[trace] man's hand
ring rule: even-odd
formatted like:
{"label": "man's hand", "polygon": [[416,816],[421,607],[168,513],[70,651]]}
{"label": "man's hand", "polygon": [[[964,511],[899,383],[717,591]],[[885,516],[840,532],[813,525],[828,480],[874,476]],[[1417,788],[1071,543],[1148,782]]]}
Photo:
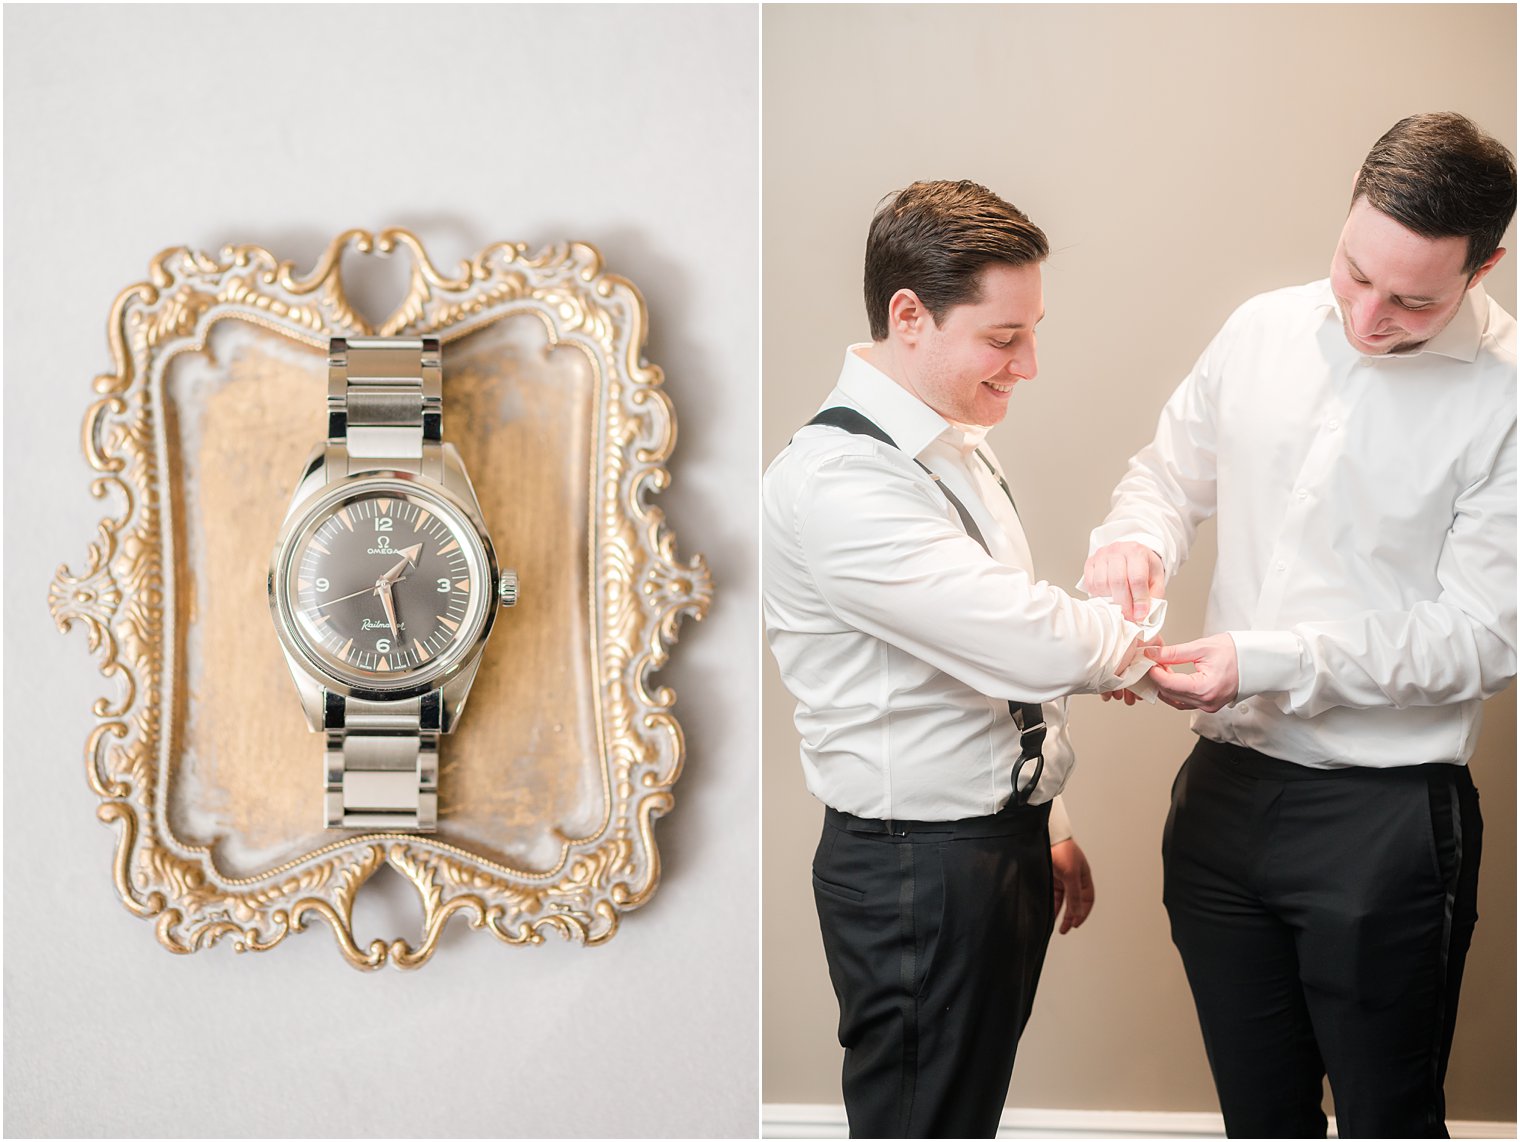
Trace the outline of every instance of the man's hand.
{"label": "man's hand", "polygon": [[1106,545],[1095,552],[1086,562],[1083,575],[1084,585],[1089,596],[1111,598],[1117,603],[1126,618],[1134,622],[1142,622],[1146,617],[1151,599],[1165,597],[1165,576],[1160,556],[1139,542],[1125,541]]}
{"label": "man's hand", "polygon": [[[1146,675],[1158,688],[1158,699],[1178,709],[1195,709],[1213,713],[1238,698],[1239,687],[1238,660],[1234,641],[1227,633],[1181,644],[1149,648],[1144,653],[1158,664]],[[1174,672],[1166,667],[1191,662],[1196,670],[1190,674]]]}
{"label": "man's hand", "polygon": [[[1086,857],[1074,839],[1069,838],[1051,846],[1054,899],[1054,915],[1062,919],[1058,930],[1062,934],[1081,925],[1089,915],[1093,905],[1095,893],[1090,867]],[[1062,904],[1066,912],[1062,918]]]}

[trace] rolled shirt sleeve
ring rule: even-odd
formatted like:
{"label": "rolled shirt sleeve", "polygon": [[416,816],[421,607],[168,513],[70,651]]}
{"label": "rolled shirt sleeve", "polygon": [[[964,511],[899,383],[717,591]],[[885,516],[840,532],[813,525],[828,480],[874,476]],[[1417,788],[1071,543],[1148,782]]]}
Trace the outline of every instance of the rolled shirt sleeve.
{"label": "rolled shirt sleeve", "polygon": [[1051,846],[1072,838],[1074,834],[1073,828],[1065,802],[1064,793],[1052,799],[1048,825],[1050,842]]}

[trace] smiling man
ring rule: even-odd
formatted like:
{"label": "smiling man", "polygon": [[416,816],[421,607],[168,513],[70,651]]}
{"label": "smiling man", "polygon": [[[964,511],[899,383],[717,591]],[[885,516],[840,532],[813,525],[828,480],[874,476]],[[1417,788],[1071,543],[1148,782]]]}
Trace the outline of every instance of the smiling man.
{"label": "smiling man", "polygon": [[[1476,741],[1482,700],[1506,687],[1516,672],[1516,337],[1514,320],[1482,289],[1516,205],[1514,156],[1459,114],[1428,114],[1402,120],[1377,142],[1359,170],[1328,280],[1261,295],[1237,309],[1165,407],[1154,442],[1135,456],[1093,541],[1084,583],[1136,614],[1185,560],[1199,522],[1218,512],[1218,558],[1203,640],[1152,651],[1161,700],[1191,710],[1200,740],[1177,778],[1164,842],[1165,904],[1189,979],[1229,1134],[1236,1136],[1324,1136],[1320,1085],[1328,1072],[1340,1136],[1445,1136],[1443,1087],[1465,957],[1474,927],[1482,822],[1467,765]],[[1193,662],[1194,674],[1163,668]]]}
{"label": "smiling man", "polygon": [[1094,898],[1087,864],[1054,800],[1073,766],[1064,695],[1116,689],[1149,667],[1137,653],[1141,630],[1107,600],[1079,601],[1038,580],[1007,482],[984,437],[1005,415],[1018,386],[1037,376],[1035,328],[1045,312],[1040,268],[1048,249],[1044,234],[1022,212],[974,182],[921,182],[887,199],[870,224],[864,289],[872,342],[847,349],[837,387],[766,472],[763,488],[764,612],[769,642],[793,696],[807,788],[828,808],[813,868],[814,899],[840,1013],[844,1098],[853,1137],[993,1136],[1055,918],[1064,903],[1063,931],[1083,923]]}

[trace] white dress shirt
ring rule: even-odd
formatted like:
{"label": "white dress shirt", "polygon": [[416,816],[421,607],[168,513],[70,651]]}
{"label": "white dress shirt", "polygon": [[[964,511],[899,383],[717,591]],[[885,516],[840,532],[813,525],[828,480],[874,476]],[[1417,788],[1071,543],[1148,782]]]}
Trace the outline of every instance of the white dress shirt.
{"label": "white dress shirt", "polygon": [[[787,686],[798,702],[795,717],[808,789],[827,806],[876,819],[955,820],[996,813],[1010,797],[1012,768],[1022,749],[1007,701],[1046,703],[1045,771],[1030,801],[1048,802],[1061,790],[1073,765],[1063,695],[1112,689],[1124,684],[1117,670],[1141,630],[1107,600],[1081,601],[1034,577],[1027,539],[1005,492],[975,453],[987,430],[951,424],[858,355],[852,345],[837,385],[822,408],[841,404],[866,414],[900,447],[826,426],[803,427],[772,463],[763,481],[763,598],[767,636]],[[974,517],[992,555],[967,534],[953,506],[914,457],[934,471]],[[1053,809],[1052,840],[1070,835],[1063,816]]]}
{"label": "white dress shirt", "polygon": [[1258,295],[1234,312],[1165,407],[1153,442],[1133,458],[1106,521],[1092,533],[1092,547],[1134,539],[1156,549],[1170,575],[1185,559],[1200,520],[1218,514],[1218,561],[1206,614],[1205,633],[1229,632],[1239,651],[1240,699],[1217,713],[1194,715],[1195,732],[1316,768],[1467,762],[1478,732],[1481,699],[1500,691],[1516,673],[1516,339],[1514,319],[1476,285],[1446,328],[1416,352],[1366,358],[1348,343],[1328,280]]}

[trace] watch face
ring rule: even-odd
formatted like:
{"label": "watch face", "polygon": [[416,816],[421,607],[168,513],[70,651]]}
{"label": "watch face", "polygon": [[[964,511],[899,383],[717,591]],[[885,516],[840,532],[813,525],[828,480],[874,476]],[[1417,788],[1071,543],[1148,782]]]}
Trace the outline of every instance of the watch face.
{"label": "watch face", "polygon": [[490,612],[491,564],[475,528],[451,503],[400,484],[352,490],[339,498],[319,502],[284,548],[279,605],[301,648],[330,674],[356,685],[383,690],[407,685],[445,671],[474,645]]}

